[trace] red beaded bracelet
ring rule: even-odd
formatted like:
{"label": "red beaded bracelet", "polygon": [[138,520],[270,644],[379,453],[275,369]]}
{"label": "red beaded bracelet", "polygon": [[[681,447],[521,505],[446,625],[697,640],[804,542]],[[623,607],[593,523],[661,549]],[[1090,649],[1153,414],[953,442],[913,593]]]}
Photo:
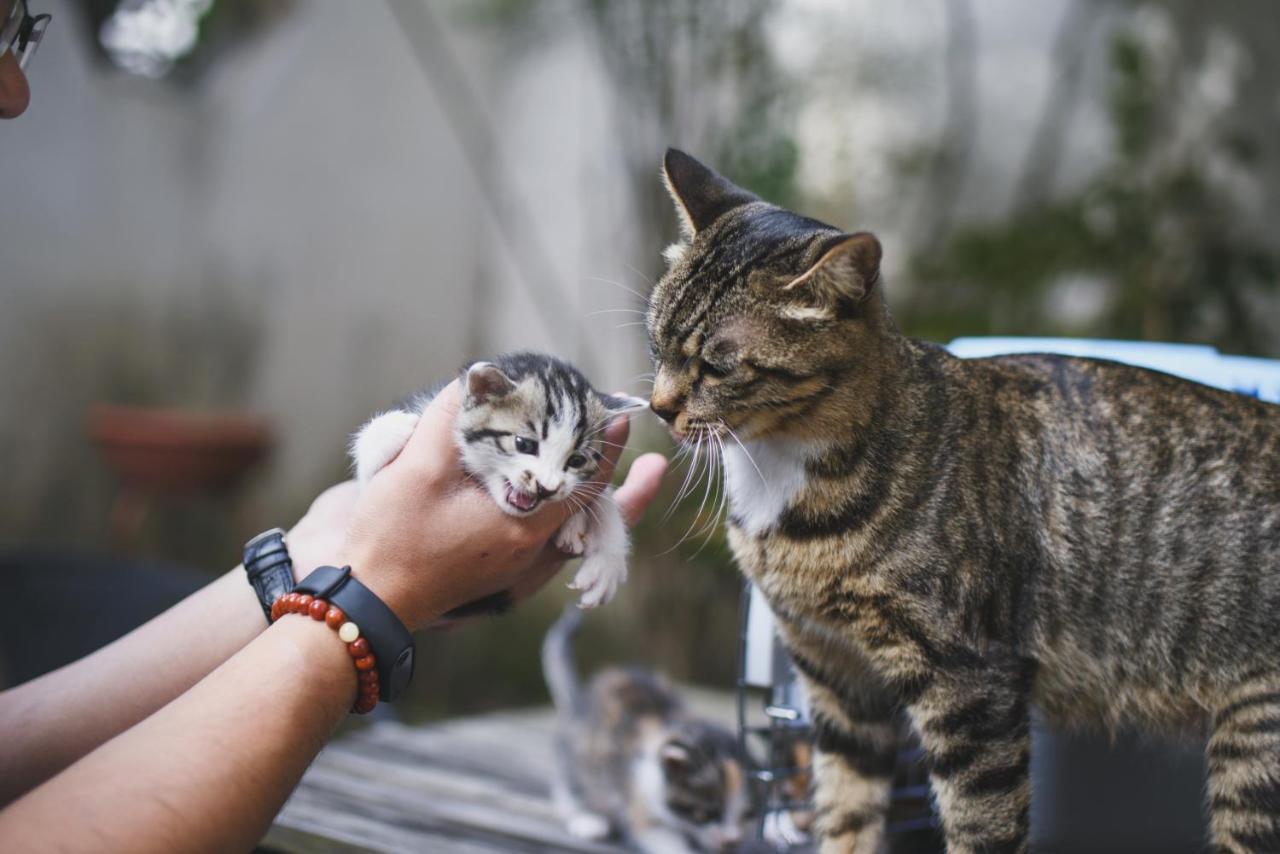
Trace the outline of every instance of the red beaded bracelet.
{"label": "red beaded bracelet", "polygon": [[345,615],[339,608],[331,606],[327,601],[307,594],[288,593],[279,597],[272,605],[271,616],[273,623],[285,614],[294,613],[310,616],[314,620],[323,622],[338,633],[339,639],[346,643],[348,651],[354,660],[358,678],[358,696],[352,710],[363,715],[373,710],[378,701],[380,688],[375,658],[366,639],[360,636],[359,629],[355,623],[347,620]]}

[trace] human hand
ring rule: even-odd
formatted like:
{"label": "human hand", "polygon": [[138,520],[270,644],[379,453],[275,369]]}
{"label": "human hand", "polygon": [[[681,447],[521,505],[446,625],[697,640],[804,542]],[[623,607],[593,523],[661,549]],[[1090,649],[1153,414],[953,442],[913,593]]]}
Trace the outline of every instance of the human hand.
{"label": "human hand", "polygon": [[[553,575],[565,558],[548,541],[574,510],[568,501],[548,504],[526,517],[515,517],[503,512],[486,492],[462,471],[452,429],[461,398],[457,382],[444,388],[429,405],[402,453],[370,479],[353,503],[345,542],[336,555],[360,580],[376,592],[411,630],[420,628],[451,609],[501,591],[509,591],[516,600],[532,594]],[[615,496],[629,524],[637,520],[656,492],[667,462],[660,454],[648,454],[637,459]],[[618,419],[606,430],[605,459],[595,487],[608,482],[628,434],[626,418]],[[346,500],[346,485],[340,485],[328,509],[340,509]]]}
{"label": "human hand", "polygon": [[330,487],[317,496],[303,517],[287,533],[286,537],[296,582],[301,580],[317,567],[332,564],[341,552],[346,538],[346,533],[359,496],[359,487],[355,481],[346,481]]}

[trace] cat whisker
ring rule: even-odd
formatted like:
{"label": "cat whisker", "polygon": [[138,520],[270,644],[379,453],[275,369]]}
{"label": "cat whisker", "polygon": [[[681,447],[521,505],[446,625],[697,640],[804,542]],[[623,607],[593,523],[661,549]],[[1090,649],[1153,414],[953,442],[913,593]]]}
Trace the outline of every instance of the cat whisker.
{"label": "cat whisker", "polygon": [[[625,267],[643,280],[650,289],[655,285],[657,280],[649,276],[630,264],[624,262]],[[642,297],[642,299],[649,299],[646,297]]]}
{"label": "cat whisker", "polygon": [[728,434],[737,444],[749,461],[759,477],[762,486],[768,486],[767,482],[759,467],[752,456],[736,433],[727,423],[721,422]]}
{"label": "cat whisker", "polygon": [[699,469],[700,453],[702,446],[702,437],[699,436],[697,441],[692,447],[692,461],[687,470],[684,480],[663,517],[660,521],[660,524],[668,521],[678,505],[688,493],[691,488],[696,488],[698,480],[693,480],[691,487],[690,482],[694,475]]}
{"label": "cat whisker", "polygon": [[601,309],[589,312],[582,316],[589,318],[605,314],[618,313],[628,313],[633,314],[644,315],[647,313],[639,309],[625,308],[611,308],[609,309]]}
{"label": "cat whisker", "polygon": [[723,465],[723,440],[716,434],[715,439],[720,448],[717,458],[716,487],[718,491],[718,500],[706,523],[695,533],[694,538],[705,535],[701,544],[689,558],[696,558],[712,540],[723,516],[727,500],[727,489],[724,484],[722,475]]}
{"label": "cat whisker", "polygon": [[632,294],[644,302],[648,302],[648,297],[636,290],[620,282],[602,277],[592,276],[584,276],[584,280],[609,284],[619,288]]}
{"label": "cat whisker", "polygon": [[689,528],[665,554],[676,549],[694,535],[695,528],[701,531],[698,526],[702,519],[702,515],[716,482],[716,476],[719,470],[719,457],[716,444],[718,440],[713,431],[704,429],[698,433],[699,446],[706,439],[707,449],[703,466],[693,487],[695,489],[705,474],[706,480],[706,485],[703,498],[694,514],[694,519],[690,524]]}

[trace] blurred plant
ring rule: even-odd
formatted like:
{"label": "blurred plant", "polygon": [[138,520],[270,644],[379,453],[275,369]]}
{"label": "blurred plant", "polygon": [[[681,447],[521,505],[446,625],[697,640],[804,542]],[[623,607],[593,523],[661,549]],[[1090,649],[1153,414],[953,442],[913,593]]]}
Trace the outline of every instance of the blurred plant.
{"label": "blurred plant", "polygon": [[956,335],[1001,333],[1089,335],[1212,343],[1225,350],[1261,354],[1278,351],[1276,334],[1256,308],[1277,293],[1278,266],[1276,252],[1257,237],[1250,218],[1257,205],[1255,171],[1260,148],[1233,128],[1229,115],[1247,58],[1239,45],[1221,32],[1209,34],[1200,63],[1188,63],[1162,10],[1146,6],[1113,39],[1110,56],[1110,110],[1115,146],[1112,162],[1081,189],[1062,198],[1017,211],[1004,222],[960,229],[939,248],[920,251],[913,266],[919,285],[898,315],[913,333],[944,340]]}
{"label": "blurred plant", "polygon": [[[0,542],[55,543],[62,547],[100,547],[105,540],[104,524],[116,484],[85,438],[85,417],[90,405],[97,402],[180,407],[209,410],[242,407],[251,394],[263,338],[262,317],[245,295],[216,277],[184,298],[170,302],[162,310],[142,299],[82,298],[76,302],[49,301],[21,330],[0,340],[0,358],[26,361],[31,366],[13,379],[12,399],[37,401],[38,418],[15,418],[0,426],[0,445],[12,449],[0,498]],[[167,515],[163,536],[149,530],[146,551],[211,567],[223,566],[238,544],[226,531],[224,499],[191,503],[190,512]]]}
{"label": "blurred plant", "polygon": [[86,33],[93,39],[94,51],[129,73],[150,78],[167,78],[192,83],[222,53],[264,30],[291,10],[295,0],[85,0],[75,6],[87,20]]}
{"label": "blurred plant", "polygon": [[236,408],[244,403],[253,380],[264,333],[262,317],[238,298],[235,289],[213,284],[198,289],[189,300],[181,301],[152,317],[144,307],[126,305],[104,306],[94,313],[99,323],[96,330],[86,330],[97,345],[97,393],[101,400],[117,403],[205,409]]}

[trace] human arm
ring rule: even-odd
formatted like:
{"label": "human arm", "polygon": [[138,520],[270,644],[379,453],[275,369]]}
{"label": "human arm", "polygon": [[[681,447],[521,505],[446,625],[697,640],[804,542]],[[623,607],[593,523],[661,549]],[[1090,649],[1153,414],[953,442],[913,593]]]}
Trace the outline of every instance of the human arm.
{"label": "human arm", "polygon": [[[289,537],[299,574],[320,563],[348,561],[357,567],[357,575],[383,597],[410,626],[423,625],[422,618],[436,611],[432,601],[458,604],[500,589],[513,589],[519,599],[546,581],[562,559],[543,548],[558,523],[551,506],[522,521],[502,513],[458,469],[450,431],[457,389],[442,391],[401,458],[383,470],[357,500],[354,484],[338,485],[320,497]],[[23,736],[0,740],[0,782],[7,802],[170,702],[260,635],[266,621],[240,569],[236,569],[136,631],[83,660],[0,695],[0,731]],[[616,498],[634,520],[652,498],[666,462],[652,454],[637,460]],[[625,442],[626,424],[618,424],[610,440],[619,446]],[[357,535],[346,541],[342,533],[352,519]]]}

